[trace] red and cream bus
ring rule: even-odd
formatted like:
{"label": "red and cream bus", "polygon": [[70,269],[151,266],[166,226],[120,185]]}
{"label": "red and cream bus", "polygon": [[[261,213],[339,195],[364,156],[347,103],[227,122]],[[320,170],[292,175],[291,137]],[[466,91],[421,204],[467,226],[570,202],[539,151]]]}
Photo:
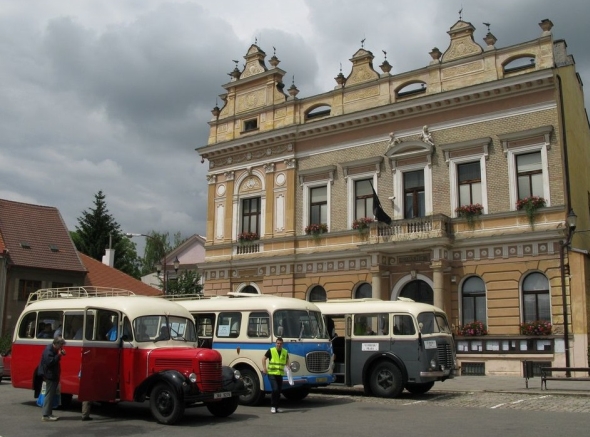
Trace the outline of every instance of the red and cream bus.
{"label": "red and cream bus", "polygon": [[12,385],[17,388],[35,389],[37,368],[44,348],[53,341],[54,336],[61,334],[66,341],[66,354],[61,361],[61,394],[64,406],[71,402],[73,395],[77,395],[78,399],[105,402],[130,401],[142,402],[148,399],[152,414],[159,423],[172,424],[182,416],[186,407],[206,406],[213,415],[223,418],[230,415],[237,409],[239,396],[243,393],[243,384],[239,372],[229,367],[223,367],[220,353],[210,349],[197,347],[197,336],[193,317],[185,308],[173,302],[151,297],[137,296],[126,290],[91,287],[73,287],[75,288],[43,289],[31,294],[23,311],[18,320],[13,339],[12,352]]}

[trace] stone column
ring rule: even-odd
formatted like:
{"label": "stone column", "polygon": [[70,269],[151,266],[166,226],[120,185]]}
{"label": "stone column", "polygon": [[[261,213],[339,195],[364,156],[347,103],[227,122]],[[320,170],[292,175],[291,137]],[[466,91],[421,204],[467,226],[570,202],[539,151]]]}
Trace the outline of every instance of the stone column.
{"label": "stone column", "polygon": [[372,283],[371,281],[372,289],[372,297],[375,298],[380,299],[382,298],[381,293],[381,274],[379,270],[372,272]]}
{"label": "stone column", "polygon": [[443,267],[441,262],[437,262],[430,265],[433,270],[433,296],[434,306],[441,308],[443,311],[447,312],[445,308],[444,301],[444,282]]}

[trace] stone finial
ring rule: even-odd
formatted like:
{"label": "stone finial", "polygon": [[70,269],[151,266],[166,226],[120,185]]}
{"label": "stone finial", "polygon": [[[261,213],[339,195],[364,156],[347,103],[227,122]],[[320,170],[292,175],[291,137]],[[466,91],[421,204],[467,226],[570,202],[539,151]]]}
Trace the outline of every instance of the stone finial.
{"label": "stone finial", "polygon": [[442,55],[441,51],[436,47],[434,47],[430,53],[429,51],[429,53],[432,58],[431,64],[435,63],[439,63]]}
{"label": "stone finial", "polygon": [[495,48],[494,46],[497,40],[497,38],[491,33],[489,31],[483,39],[487,46],[486,48],[487,50]]}
{"label": "stone finial", "polygon": [[391,70],[392,68],[391,63],[390,65],[386,59],[380,66],[380,67],[384,73],[388,74]]}
{"label": "stone finial", "polygon": [[288,90],[289,93],[292,98],[295,98],[299,91],[294,83],[294,75],[291,87]]}
{"label": "stone finial", "polygon": [[274,56],[270,58],[269,63],[272,67],[272,68],[276,68],[280,62],[280,60],[275,56]]}
{"label": "stone finial", "polygon": [[227,74],[231,76],[231,81],[235,81],[239,79],[241,74],[240,71],[236,64],[236,66],[232,72],[231,72]]}
{"label": "stone finial", "polygon": [[539,25],[543,31],[542,36],[546,36],[551,35],[551,30],[553,26],[553,25],[552,21],[548,19],[543,19],[539,24]]}
{"label": "stone finial", "polygon": [[212,110],[211,112],[216,119],[219,116],[220,112],[220,108],[216,105]]}
{"label": "stone finial", "polygon": [[340,72],[335,78],[336,81],[339,86],[344,86],[346,79],[342,72]]}

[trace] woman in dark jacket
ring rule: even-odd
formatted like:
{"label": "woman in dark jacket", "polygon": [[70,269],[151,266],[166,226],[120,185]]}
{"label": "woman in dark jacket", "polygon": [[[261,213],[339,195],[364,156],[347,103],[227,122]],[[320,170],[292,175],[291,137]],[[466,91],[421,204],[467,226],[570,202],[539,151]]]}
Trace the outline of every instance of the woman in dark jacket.
{"label": "woman in dark jacket", "polygon": [[43,401],[42,414],[42,421],[55,421],[59,418],[52,415],[53,401],[60,378],[61,369],[60,364],[61,357],[66,354],[63,347],[66,343],[62,336],[58,336],[44,349],[38,369],[38,375],[43,377],[46,386],[45,397]]}

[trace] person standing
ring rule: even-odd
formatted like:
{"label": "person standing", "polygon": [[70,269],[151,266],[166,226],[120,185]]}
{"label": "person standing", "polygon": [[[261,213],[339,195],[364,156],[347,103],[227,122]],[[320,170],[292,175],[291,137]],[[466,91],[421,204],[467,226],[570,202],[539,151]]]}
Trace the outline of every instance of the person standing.
{"label": "person standing", "polygon": [[271,413],[278,413],[282,412],[278,407],[279,400],[281,395],[283,379],[284,373],[285,373],[284,368],[287,363],[289,358],[288,351],[283,346],[283,337],[277,337],[275,347],[268,349],[262,360],[263,373],[268,375],[271,385],[272,390],[271,399]]}
{"label": "person standing", "polygon": [[59,418],[52,415],[53,407],[53,402],[60,379],[61,368],[60,363],[61,359],[65,354],[63,347],[66,343],[62,336],[58,336],[44,349],[38,369],[38,375],[42,377],[46,385],[46,389],[42,409],[42,421],[55,421]]}

